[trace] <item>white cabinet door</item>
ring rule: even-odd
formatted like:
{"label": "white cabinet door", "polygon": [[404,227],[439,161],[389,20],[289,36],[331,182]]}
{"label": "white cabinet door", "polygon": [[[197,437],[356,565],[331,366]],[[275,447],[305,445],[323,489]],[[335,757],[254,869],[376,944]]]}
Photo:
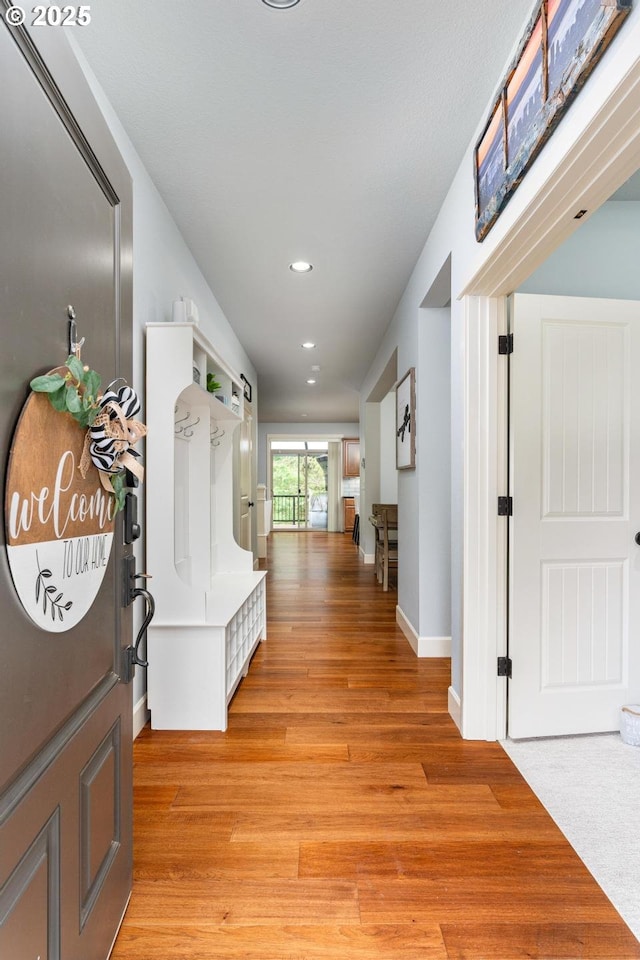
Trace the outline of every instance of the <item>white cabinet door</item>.
{"label": "white cabinet door", "polygon": [[509,634],[513,673],[509,691],[509,735],[515,738],[618,730],[620,705],[640,698],[640,548],[634,540],[640,524],[640,302],[542,296],[515,295],[511,303],[515,350],[511,359],[510,436],[512,493],[514,501],[510,530]]}

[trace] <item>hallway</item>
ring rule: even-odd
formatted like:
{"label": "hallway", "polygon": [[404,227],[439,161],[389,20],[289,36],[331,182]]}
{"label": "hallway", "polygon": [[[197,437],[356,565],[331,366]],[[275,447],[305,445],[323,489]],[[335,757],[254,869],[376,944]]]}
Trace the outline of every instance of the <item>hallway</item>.
{"label": "hallway", "polygon": [[447,712],[448,660],[417,660],[395,622],[396,593],[377,586],[372,567],[362,564],[349,537],[320,533],[276,533],[269,538],[268,638],[260,647],[232,704],[227,733],[143,732],[134,745],[135,828],[133,895],[112,960],[397,960],[485,960],[609,958],[613,960],[640,958],[640,947],[498,744],[463,742]]}

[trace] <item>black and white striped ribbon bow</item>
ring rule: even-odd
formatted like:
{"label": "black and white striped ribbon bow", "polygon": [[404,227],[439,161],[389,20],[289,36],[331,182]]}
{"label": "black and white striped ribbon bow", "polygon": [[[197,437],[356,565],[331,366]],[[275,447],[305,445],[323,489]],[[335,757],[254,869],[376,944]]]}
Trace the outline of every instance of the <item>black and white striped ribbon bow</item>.
{"label": "black and white striped ribbon bow", "polygon": [[[135,429],[137,421],[131,430],[128,423],[140,409],[141,405],[137,394],[134,389],[127,385],[115,390],[107,389],[100,403],[101,411],[93,425],[89,430],[91,440],[90,449],[91,460],[98,469],[106,473],[116,473],[121,469],[120,458],[122,453],[127,452],[138,458],[138,453],[129,447],[139,439],[139,432]],[[114,434],[113,421],[118,421],[122,424],[123,419],[127,422],[127,426]]]}
{"label": "black and white striped ribbon bow", "polygon": [[142,482],[144,471],[137,459],[141,456],[133,449],[133,445],[146,434],[147,430],[144,424],[135,419],[135,415],[140,409],[140,401],[135,391],[127,385],[114,390],[111,383],[100,401],[100,410],[92,426],[88,429],[80,465],[81,476],[85,477],[91,462],[98,469],[101,481],[106,490],[112,491],[109,478],[126,467]]}

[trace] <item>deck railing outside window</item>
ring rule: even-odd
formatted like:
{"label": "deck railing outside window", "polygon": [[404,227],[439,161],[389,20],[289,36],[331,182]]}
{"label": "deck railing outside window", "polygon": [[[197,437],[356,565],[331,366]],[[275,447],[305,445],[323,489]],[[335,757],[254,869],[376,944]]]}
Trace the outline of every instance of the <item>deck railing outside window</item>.
{"label": "deck railing outside window", "polygon": [[281,523],[294,525],[300,522],[306,522],[307,516],[307,509],[306,498],[302,495],[276,495],[274,494],[272,498],[273,502],[273,524]]}

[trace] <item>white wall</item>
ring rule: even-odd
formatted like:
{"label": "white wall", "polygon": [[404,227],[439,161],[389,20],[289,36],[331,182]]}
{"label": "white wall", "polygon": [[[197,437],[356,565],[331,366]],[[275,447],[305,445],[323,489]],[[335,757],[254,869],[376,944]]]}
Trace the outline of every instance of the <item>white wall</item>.
{"label": "white wall", "polygon": [[[450,353],[450,309],[421,308],[427,289],[414,299],[407,291],[361,389],[361,397],[370,396],[392,354],[397,349],[397,376],[401,379],[412,365],[416,368],[416,470],[398,471],[399,540],[398,606],[419,638],[451,637],[450,565],[451,559],[450,506]],[[374,404],[362,402],[360,417],[371,420]],[[365,427],[365,461],[369,460],[370,428],[368,422]],[[371,554],[373,547],[368,542],[369,532],[365,526],[363,552]],[[365,489],[369,484],[369,472],[365,469]]]}
{"label": "white wall", "polygon": [[[145,323],[171,320],[171,302],[184,294],[194,300],[199,310],[200,327],[229,365],[238,373],[244,373],[253,385],[257,383],[255,370],[228,322],[170,214],[117,117],[81,53],[70,38],[71,45],[128,168],[133,182],[133,361],[134,385],[144,397]],[[146,549],[143,523],[143,536],[136,546],[137,568],[153,574],[153,557],[145,558]],[[134,706],[140,702],[146,692],[146,673],[139,668],[135,676],[133,695]],[[135,609],[134,614],[134,629],[138,629],[142,611]],[[144,485],[140,492],[140,516],[144,517]],[[254,390],[254,406],[257,406],[257,390]]]}
{"label": "white wall", "polygon": [[519,288],[520,292],[640,300],[640,201],[611,201],[604,204],[537,269]]}
{"label": "white wall", "polygon": [[395,392],[391,391],[380,403],[379,417],[380,421],[380,486],[379,503],[397,503],[398,489],[398,473],[396,469],[396,415]]}
{"label": "white wall", "polygon": [[450,367],[451,312],[449,307],[422,309],[419,323],[421,386],[417,408],[416,426],[419,439],[422,459],[419,511],[419,559],[420,581],[419,606],[419,636],[429,638],[451,638],[451,440]]}
{"label": "white wall", "polygon": [[[429,500],[433,480],[431,461],[424,454],[424,436],[435,410],[426,409],[419,395],[427,386],[431,338],[437,341],[436,331],[426,329],[424,339],[418,337],[422,321],[420,306],[436,282],[448,257],[451,257],[451,451],[451,503],[452,687],[462,700],[462,668],[463,628],[467,633],[464,646],[475,644],[477,625],[462,618],[464,590],[463,573],[467,560],[464,553],[466,495],[472,493],[465,485],[465,458],[476,443],[484,441],[466,433],[467,404],[471,402],[470,385],[477,372],[478,356],[470,351],[466,329],[467,305],[460,297],[516,230],[525,212],[566,167],[567,156],[591,123],[594,115],[608,104],[612,91],[618,87],[640,59],[640,4],[635,4],[623,27],[554,132],[482,245],[474,239],[475,204],[473,176],[473,149],[487,116],[479,117],[476,130],[458,168],[449,191],[361,389],[361,397],[368,398],[395,348],[398,352],[398,376],[402,376],[409,366],[415,365],[421,419],[417,428],[418,446],[416,471],[404,471],[399,478],[399,522],[404,532],[400,545],[399,606],[420,636],[432,614],[437,621],[436,599],[423,596],[429,588],[423,570],[425,559],[418,532],[424,528],[423,518],[424,508],[448,510],[447,494],[438,486]],[[365,400],[361,402],[362,433],[367,436]],[[563,228],[567,236],[579,224],[570,220]],[[439,561],[443,571],[447,562],[446,550]],[[514,51],[521,36],[514,37]]]}

